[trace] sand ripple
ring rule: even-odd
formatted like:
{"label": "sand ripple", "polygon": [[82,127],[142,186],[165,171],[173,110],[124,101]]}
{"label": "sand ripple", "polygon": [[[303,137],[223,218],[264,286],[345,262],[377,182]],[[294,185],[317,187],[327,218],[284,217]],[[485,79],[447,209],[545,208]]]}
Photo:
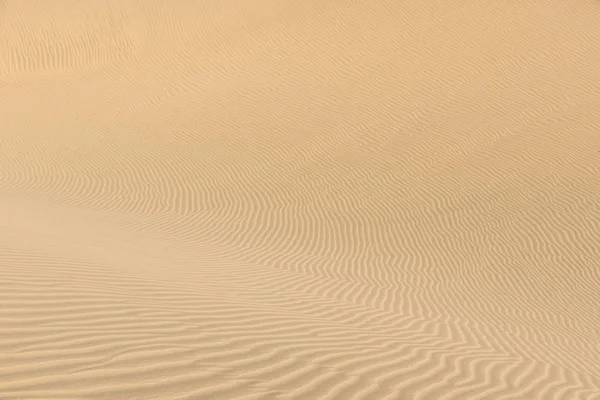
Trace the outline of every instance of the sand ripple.
{"label": "sand ripple", "polygon": [[392,1],[293,1],[39,0],[34,2],[8,0],[0,4],[0,399],[410,399],[419,400],[600,399],[600,121],[597,116],[600,89],[599,4],[594,2]]}

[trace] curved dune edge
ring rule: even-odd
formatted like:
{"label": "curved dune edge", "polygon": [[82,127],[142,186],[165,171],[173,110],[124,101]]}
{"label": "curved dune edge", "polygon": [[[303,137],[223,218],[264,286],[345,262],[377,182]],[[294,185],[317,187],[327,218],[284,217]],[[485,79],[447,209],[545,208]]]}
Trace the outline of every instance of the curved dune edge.
{"label": "curved dune edge", "polygon": [[589,1],[461,2],[334,1],[133,1],[7,0],[0,5],[0,400],[43,399],[489,399],[600,399],[600,124],[597,111],[600,90],[599,3]]}

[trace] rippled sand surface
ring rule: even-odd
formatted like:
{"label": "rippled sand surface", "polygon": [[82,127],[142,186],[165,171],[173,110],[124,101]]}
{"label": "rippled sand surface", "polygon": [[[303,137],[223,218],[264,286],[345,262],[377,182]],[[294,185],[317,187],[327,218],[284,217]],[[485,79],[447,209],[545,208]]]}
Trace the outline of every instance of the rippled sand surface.
{"label": "rippled sand surface", "polygon": [[284,0],[7,0],[0,2],[0,398],[4,400],[162,399],[434,400],[600,400],[600,2],[585,0],[510,1]]}

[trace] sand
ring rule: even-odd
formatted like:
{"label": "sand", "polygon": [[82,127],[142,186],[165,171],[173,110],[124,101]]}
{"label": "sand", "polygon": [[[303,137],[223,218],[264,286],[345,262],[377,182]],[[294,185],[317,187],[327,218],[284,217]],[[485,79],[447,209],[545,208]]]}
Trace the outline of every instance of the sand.
{"label": "sand", "polygon": [[0,3],[0,400],[166,399],[519,400],[600,400],[600,3],[596,1],[450,1],[126,0],[6,0]]}

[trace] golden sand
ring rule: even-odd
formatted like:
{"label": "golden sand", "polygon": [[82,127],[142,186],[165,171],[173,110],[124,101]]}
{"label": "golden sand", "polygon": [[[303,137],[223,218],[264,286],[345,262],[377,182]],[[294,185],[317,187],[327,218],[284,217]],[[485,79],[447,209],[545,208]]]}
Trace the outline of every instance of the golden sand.
{"label": "golden sand", "polygon": [[142,0],[6,0],[0,3],[0,398],[11,400],[155,399],[442,400],[600,400],[600,5],[599,1],[440,1]]}

